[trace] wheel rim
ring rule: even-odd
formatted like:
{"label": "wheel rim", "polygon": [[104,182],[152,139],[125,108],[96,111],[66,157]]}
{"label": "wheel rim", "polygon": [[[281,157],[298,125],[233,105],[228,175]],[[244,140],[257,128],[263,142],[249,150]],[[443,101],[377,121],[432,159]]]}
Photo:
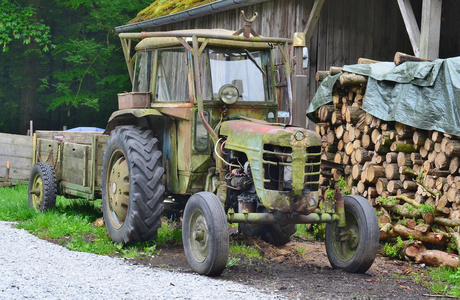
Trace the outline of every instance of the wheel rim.
{"label": "wheel rim", "polygon": [[200,210],[194,210],[190,219],[190,233],[189,238],[191,246],[192,254],[197,262],[203,262],[206,258],[208,254],[209,246],[209,233],[207,224],[206,220],[204,216]]}
{"label": "wheel rim", "polygon": [[121,150],[117,150],[113,152],[109,161],[109,166],[107,171],[106,188],[107,203],[109,208],[109,217],[110,221],[115,228],[119,228],[122,227],[126,219],[129,205],[129,167],[126,158]]}
{"label": "wheel rim", "polygon": [[41,176],[38,174],[36,174],[33,181],[33,185],[31,194],[32,198],[32,203],[35,210],[39,210],[43,199],[43,182]]}
{"label": "wheel rim", "polygon": [[332,226],[334,226],[333,231],[334,235],[332,244],[334,253],[336,254],[337,258],[343,262],[350,261],[356,253],[359,243],[359,229],[356,217],[351,212],[346,212],[346,226],[343,228],[339,228],[337,222]]}

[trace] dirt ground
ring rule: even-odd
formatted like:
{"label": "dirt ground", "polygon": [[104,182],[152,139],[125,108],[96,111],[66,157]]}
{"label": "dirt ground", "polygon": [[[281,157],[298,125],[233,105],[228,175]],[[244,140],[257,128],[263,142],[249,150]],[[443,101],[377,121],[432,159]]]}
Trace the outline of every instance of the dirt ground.
{"label": "dirt ground", "polygon": [[[395,260],[388,259],[379,255],[374,263],[366,274],[352,274],[339,270],[332,269],[327,258],[324,243],[307,241],[295,237],[293,241],[282,247],[275,247],[260,240],[247,238],[237,234],[232,234],[231,238],[234,242],[244,240],[246,244],[253,245],[261,252],[263,258],[250,260],[242,256],[237,265],[227,268],[219,278],[240,283],[260,289],[270,293],[291,299],[443,299],[443,297],[432,295],[428,289],[413,282],[412,277],[423,276],[423,268],[417,265]],[[158,267],[188,273],[193,273],[188,265],[181,245],[162,247],[160,253],[152,257],[130,260],[133,264],[141,264],[154,268]],[[241,291],[243,300],[246,291]]]}

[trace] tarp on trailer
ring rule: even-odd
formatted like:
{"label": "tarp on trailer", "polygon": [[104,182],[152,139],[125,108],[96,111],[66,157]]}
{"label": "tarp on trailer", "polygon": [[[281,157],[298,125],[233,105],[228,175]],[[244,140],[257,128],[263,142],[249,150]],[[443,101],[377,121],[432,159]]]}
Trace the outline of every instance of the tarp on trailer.
{"label": "tarp on trailer", "polygon": [[[460,136],[460,57],[445,59],[439,59],[432,62],[406,62],[398,66],[391,62],[386,62],[371,64],[360,64],[343,66],[342,71],[368,76],[368,80],[363,105],[363,110],[385,121],[395,121],[421,129],[438,131],[454,135]],[[339,78],[341,74],[336,74],[323,80],[308,109],[307,116],[316,122],[313,112],[321,106],[332,101],[332,92],[334,85]]]}

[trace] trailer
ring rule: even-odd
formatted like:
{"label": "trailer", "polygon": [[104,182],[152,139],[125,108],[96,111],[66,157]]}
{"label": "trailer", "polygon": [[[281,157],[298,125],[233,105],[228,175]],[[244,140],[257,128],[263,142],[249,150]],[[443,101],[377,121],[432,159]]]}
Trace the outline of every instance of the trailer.
{"label": "trailer", "polygon": [[55,205],[55,197],[56,193],[69,198],[81,198],[89,200],[101,199],[101,193],[102,177],[100,171],[102,167],[102,158],[109,136],[99,132],[46,131],[38,131],[34,134],[33,145],[33,156],[32,163],[33,167],[29,181],[29,204],[37,210],[43,211],[50,207]]}

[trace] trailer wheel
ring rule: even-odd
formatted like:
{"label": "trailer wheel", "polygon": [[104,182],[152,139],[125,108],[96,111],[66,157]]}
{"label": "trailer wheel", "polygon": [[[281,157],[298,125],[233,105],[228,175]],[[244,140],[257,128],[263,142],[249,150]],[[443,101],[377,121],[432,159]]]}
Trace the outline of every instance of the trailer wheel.
{"label": "trailer wheel", "polygon": [[102,176],[103,180],[102,189],[102,200],[103,216],[109,235],[113,241],[126,244],[156,239],[158,229],[161,225],[161,214],[163,210],[162,200],[165,188],[161,181],[164,170],[161,164],[161,153],[158,149],[158,140],[153,137],[152,131],[145,128],[130,126],[120,126],[115,129],[107,142],[107,146],[103,156]]}
{"label": "trailer wheel", "polygon": [[215,194],[207,192],[200,192],[191,196],[185,207],[182,226],[182,232],[184,251],[190,266],[196,272],[203,275],[212,276],[217,276],[221,274],[226,267],[229,251],[229,237],[227,220],[223,206]]}
{"label": "trailer wheel", "polygon": [[45,211],[56,206],[56,201],[57,187],[54,169],[49,163],[43,162],[37,162],[33,167],[31,171],[29,180],[28,189],[28,200],[29,206],[37,211]]}
{"label": "trailer wheel", "polygon": [[365,273],[371,266],[375,258],[378,251],[379,241],[379,230],[377,217],[375,211],[370,203],[364,197],[353,195],[348,195],[343,197],[345,208],[346,226],[343,228],[338,227],[338,222],[331,223],[326,225],[326,251],[330,262],[333,268],[342,269],[351,273]]}

